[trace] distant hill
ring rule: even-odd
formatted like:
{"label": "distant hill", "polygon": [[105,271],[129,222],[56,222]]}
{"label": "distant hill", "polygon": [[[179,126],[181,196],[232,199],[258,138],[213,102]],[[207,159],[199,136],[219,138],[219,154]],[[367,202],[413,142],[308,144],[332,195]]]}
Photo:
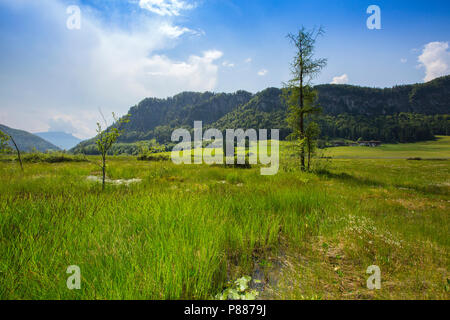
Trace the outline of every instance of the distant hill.
{"label": "distant hill", "polygon": [[[450,123],[448,116],[450,109],[450,76],[445,76],[426,83],[398,86],[383,89],[345,85],[333,85],[329,84],[314,86],[318,93],[317,103],[321,106],[323,113],[317,120],[321,126],[323,138],[370,139],[395,142],[414,141],[433,138],[433,134],[448,134]],[[280,138],[285,138],[290,132],[286,119],[288,108],[282,98],[282,90],[277,88],[269,88],[255,94],[244,91],[233,93],[207,93],[185,92],[166,99],[147,98],[129,110],[130,122],[125,125],[125,132],[118,141],[128,143],[155,138],[161,143],[169,143],[173,129],[181,127],[192,128],[194,120],[203,121],[204,127],[212,127],[220,129],[250,128],[281,129]],[[84,150],[94,143],[95,138],[79,143],[74,152]]]}
{"label": "distant hill", "polygon": [[425,115],[448,114],[450,110],[450,76],[437,78],[427,83],[397,86],[383,89],[363,87],[348,85],[319,85],[314,88],[319,91],[318,102],[322,107],[324,114],[336,115],[346,113],[356,115],[365,115],[369,116],[378,115],[390,115],[402,112],[425,114]]}
{"label": "distant hill", "polygon": [[251,93],[244,91],[238,91],[235,93],[214,93],[208,92],[204,93],[188,92],[181,93],[171,98],[164,99],[148,98],[141,101],[138,105],[131,108],[129,112],[131,116],[130,121],[125,127],[128,132],[144,133],[162,126],[168,126],[172,128],[186,126],[191,127],[194,121],[203,121],[204,124],[210,124],[224,116],[239,106],[247,103],[253,96]]}
{"label": "distant hill", "polygon": [[[48,150],[60,150],[58,147],[40,137],[25,131],[11,128],[0,124],[0,130],[4,131],[12,136],[17,144],[19,149],[26,152],[32,151],[34,147],[37,151],[44,152]],[[12,143],[9,144],[13,147]]]}
{"label": "distant hill", "polygon": [[40,133],[35,133],[35,135],[40,137],[42,138],[63,150],[69,150],[74,147],[79,143],[81,142],[81,139],[75,137],[71,134],[70,134],[63,132],[42,132]]}

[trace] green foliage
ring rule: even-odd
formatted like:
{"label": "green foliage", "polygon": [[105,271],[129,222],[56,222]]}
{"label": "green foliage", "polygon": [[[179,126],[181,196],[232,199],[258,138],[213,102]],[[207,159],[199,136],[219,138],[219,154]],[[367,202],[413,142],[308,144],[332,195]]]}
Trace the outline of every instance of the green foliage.
{"label": "green foliage", "polygon": [[[23,164],[20,150],[17,144],[11,134],[11,133],[6,132],[5,126],[3,129],[4,131],[0,130],[0,154],[3,153],[8,153],[12,151],[12,148],[7,144],[10,140],[13,146],[14,145],[18,158],[21,169],[23,172]],[[11,130],[8,128],[7,128],[7,129]]]}
{"label": "green foliage", "polygon": [[425,83],[413,85],[413,87],[409,94],[409,102],[414,108],[416,112],[430,115],[432,114],[447,113],[450,103],[450,76],[444,76]]}
{"label": "green foliage", "polygon": [[[322,131],[321,138],[326,139],[342,138],[356,140],[362,136],[366,140],[379,140],[385,142],[419,141],[429,139],[431,135],[450,135],[450,122],[448,116],[448,96],[447,91],[450,86],[450,75],[423,84],[399,86],[383,89],[362,87],[347,85],[329,85],[305,86],[308,90],[304,96],[312,102],[306,105],[322,108],[322,115],[311,116],[319,125]],[[247,92],[241,91],[231,94],[197,93],[185,93],[166,99],[146,99],[130,110],[130,122],[123,126],[124,131],[109,151],[108,155],[125,153],[135,155],[139,154],[139,148],[134,144],[138,141],[146,141],[154,139],[160,144],[165,145],[169,151],[173,145],[171,138],[172,131],[177,128],[185,128],[191,131],[194,120],[202,120],[205,130],[212,127],[223,131],[227,129],[279,129],[282,140],[294,132],[299,124],[298,111],[287,123],[292,110],[286,101],[285,96],[291,90],[288,86],[282,90],[275,88],[269,88],[253,95]],[[83,142],[71,150],[75,153],[82,153],[90,155],[99,154],[94,138]],[[299,90],[292,89],[292,105]],[[308,98],[308,92],[316,93],[315,99]],[[414,124],[423,121],[424,126],[420,129]],[[400,114],[418,119],[404,119]]]}
{"label": "green foliage", "polygon": [[[107,155],[118,155],[122,154],[135,155],[139,155],[140,151],[139,142],[133,143],[121,143],[117,142],[113,144],[107,153]],[[93,155],[100,155],[100,152],[96,144],[91,144],[85,145],[75,148],[72,152],[76,154]]]}
{"label": "green foliage", "polygon": [[320,129],[317,123],[315,122],[310,122],[306,128],[304,141],[306,152],[308,156],[307,166],[308,170],[310,169],[311,165],[312,157],[315,153],[317,146],[317,140],[320,134]]}
{"label": "green foliage", "polygon": [[[306,138],[305,131],[305,117],[313,113],[317,113],[321,110],[315,103],[316,93],[311,89],[310,84],[313,78],[317,76],[326,65],[327,59],[314,59],[315,44],[317,37],[323,34],[322,28],[315,30],[306,30],[303,26],[296,34],[289,34],[288,38],[296,48],[296,52],[291,67],[292,78],[285,86],[285,100],[289,107],[288,123],[291,127],[293,135],[300,139],[300,149],[301,169],[305,170],[305,152],[304,139]],[[309,143],[311,144],[312,137],[309,137]],[[307,157],[310,159],[310,152]]]}
{"label": "green foliage", "polygon": [[[448,253],[449,189],[449,160],[435,161],[425,160],[430,157],[450,159],[449,137],[441,137],[436,141],[403,145],[385,145],[376,148],[346,147],[353,159],[332,159],[333,166],[321,172],[301,172],[288,156],[287,142],[280,142],[280,165],[293,170],[280,170],[276,176],[261,176],[258,167],[244,170],[214,166],[175,165],[171,162],[139,162],[133,157],[110,157],[108,165],[110,179],[141,179],[140,183],[125,185],[110,185],[102,192],[86,178],[98,169],[93,162],[99,157],[87,157],[92,161],[53,164],[41,163],[30,164],[24,173],[9,162],[0,162],[0,275],[0,299],[37,299],[60,300],[89,299],[101,300],[114,299],[208,299],[227,288],[227,279],[237,279],[255,273],[255,262],[270,260],[274,266],[264,274],[264,289],[258,298],[273,299],[448,299],[447,280],[442,271],[448,269]],[[382,273],[382,290],[370,291],[365,287],[366,267],[373,264],[380,266]],[[83,283],[80,290],[67,290],[67,265],[80,265]],[[408,157],[422,156],[423,161],[406,161]],[[242,183],[222,183],[229,176],[230,181]],[[342,270],[342,279],[335,270]],[[374,154],[385,159],[373,159]],[[228,286],[238,288],[233,281]]]}
{"label": "green foliage", "polygon": [[291,132],[286,121],[286,117],[287,107],[281,95],[281,90],[276,88],[268,88],[258,93],[247,103],[238,107],[206,128],[215,128],[223,132],[227,129],[236,129],[241,128],[245,130],[250,129],[256,129],[254,130],[275,128],[280,129],[280,138],[283,139]]}
{"label": "green foliage", "polygon": [[234,172],[233,173],[229,173],[226,177],[226,181],[232,184],[236,184],[243,183],[243,179],[242,179],[241,175],[238,174],[240,173]]}
{"label": "green foliage", "polygon": [[230,159],[226,155],[227,144],[232,142],[231,141],[223,141],[222,145],[223,163],[223,167],[230,168],[234,168],[247,169],[251,168],[250,159],[251,152],[250,151],[250,142],[246,137],[244,144],[244,149],[239,152],[244,152],[244,163],[240,164],[239,162],[238,164],[238,141],[236,140],[233,141],[234,149],[234,158],[232,163],[231,164],[227,164],[227,159]]}
{"label": "green foliage", "polygon": [[444,135],[450,132],[450,119],[449,115],[439,115],[429,116],[421,114],[407,113],[399,113],[401,114],[373,116],[342,114],[338,116],[323,115],[314,119],[319,125],[321,129],[322,138],[331,138],[338,137],[355,141],[361,138],[361,140],[377,140],[385,142],[409,142],[429,140],[434,139],[434,135]]}
{"label": "green foliage", "polygon": [[307,30],[303,25],[296,34],[288,34],[288,38],[294,46],[296,50],[294,58],[291,64],[291,72],[293,77],[289,82],[289,87],[299,87],[300,89],[304,86],[310,85],[310,81],[315,78],[326,65],[328,60],[322,58],[318,59],[314,59],[316,41],[318,37],[324,34],[323,28]]}
{"label": "green foliage", "polygon": [[9,139],[10,139],[8,135],[1,130],[0,131],[0,153],[10,153],[12,150],[8,143]]}
{"label": "green foliage", "polygon": [[169,161],[170,159],[170,155],[166,154],[156,154],[148,153],[146,154],[138,155],[137,160],[142,161],[157,161],[155,162],[164,161]]}
{"label": "green foliage", "polygon": [[378,88],[354,86],[355,85],[333,85],[327,84],[315,86],[315,88],[319,93],[319,97],[318,102],[323,108],[325,114],[336,116],[345,113],[355,115],[364,115],[368,116],[385,115],[390,115],[404,112],[425,114],[425,115],[448,114],[448,107],[450,103],[450,76],[445,76],[426,83],[407,85],[395,86],[391,88]]}
{"label": "green foliage", "polygon": [[147,141],[140,141],[136,143],[139,150],[139,154],[138,155],[137,160],[144,161],[165,161],[170,160],[170,154],[162,154],[166,151],[166,147],[163,145],[161,145],[154,139]]}
{"label": "green foliage", "polygon": [[319,125],[315,122],[310,122],[307,127],[305,133],[305,137],[308,145],[309,143],[310,145],[311,146],[307,147],[312,149],[316,146],[313,144],[320,134],[320,129]]}
{"label": "green foliage", "polygon": [[24,154],[23,159],[24,162],[35,163],[51,163],[74,162],[85,162],[89,160],[83,155],[70,155],[63,152],[53,151],[43,153],[36,151]]}
{"label": "green foliage", "polygon": [[[6,126],[0,124],[0,129],[3,133],[13,137],[20,151],[27,152],[31,151],[34,148],[41,152],[45,152],[48,150],[59,150],[59,148],[43,139],[37,136],[22,130],[13,129]],[[13,148],[13,142],[12,144],[11,139],[8,144]]]}
{"label": "green foliage", "polygon": [[250,289],[249,285],[251,281],[251,276],[244,276],[228,284],[230,285],[221,293],[217,294],[215,298],[218,300],[256,300],[259,293],[256,290]]}
{"label": "green foliage", "polygon": [[[312,116],[309,120],[305,121],[306,127],[310,121],[318,122],[321,130],[319,148],[328,145],[331,140],[343,139],[351,141],[364,140],[378,140],[386,143],[393,142],[409,142],[433,140],[435,135],[450,135],[450,115],[429,115],[409,113],[372,116],[345,114],[337,116],[320,114]],[[253,124],[257,128],[280,128],[280,139],[298,139],[298,135],[292,134],[292,129],[286,124],[287,113],[284,108],[275,113],[264,113],[264,116],[256,110],[249,109],[242,113],[230,113],[230,119],[225,118],[220,122],[219,131],[228,128],[252,128]],[[134,143],[115,143],[109,151],[108,155],[122,154],[139,155],[141,150],[138,142]],[[94,144],[76,147],[76,152],[88,155],[99,155],[98,147]],[[171,149],[174,143],[168,143],[163,145],[166,151]]]}
{"label": "green foliage", "polygon": [[114,125],[108,128],[106,124],[106,119],[105,122],[106,127],[107,128],[103,129],[100,123],[97,123],[97,134],[98,132],[96,143],[97,147],[101,154],[102,160],[101,166],[102,170],[102,189],[105,190],[106,170],[106,157],[108,153],[112,146],[123,132],[123,130],[120,130],[121,125],[125,124],[125,123],[129,122],[127,115],[118,120],[113,112],[113,117],[115,121]]}
{"label": "green foliage", "polygon": [[99,151],[102,156],[106,156],[108,152],[119,137],[123,132],[123,130],[119,130],[120,126],[125,123],[129,121],[126,116],[120,119],[120,120],[116,118],[115,114],[113,112],[113,117],[116,123],[115,126],[108,128],[103,129],[99,121],[97,124],[97,137],[96,144]]}
{"label": "green foliage", "polygon": [[317,114],[321,112],[321,108],[317,104],[317,91],[314,91],[310,86],[305,86],[303,90],[304,92],[304,104],[303,108],[298,107],[299,95],[300,91],[298,87],[294,87],[285,87],[283,90],[283,97],[289,107],[287,118],[287,123],[291,129],[291,133],[288,137],[289,140],[297,139],[301,139],[300,125],[302,116],[313,114]]}
{"label": "green foliage", "polygon": [[139,156],[145,156],[149,154],[165,152],[166,151],[166,147],[164,145],[160,145],[156,140],[157,139],[151,139],[153,140],[145,141],[140,141],[136,143],[139,149]]}
{"label": "green foliage", "polygon": [[450,158],[450,137],[446,136],[437,136],[436,140],[421,142],[398,144],[383,144],[378,147],[371,147],[347,146],[327,148],[322,151],[325,156],[334,158],[353,159],[359,158],[368,159],[397,158],[406,159],[411,158],[434,159],[446,159]]}

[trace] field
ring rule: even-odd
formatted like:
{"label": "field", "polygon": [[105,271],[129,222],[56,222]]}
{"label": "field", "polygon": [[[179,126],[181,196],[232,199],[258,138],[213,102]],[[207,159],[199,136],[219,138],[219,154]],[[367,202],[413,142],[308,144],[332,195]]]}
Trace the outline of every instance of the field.
{"label": "field", "polygon": [[[103,193],[99,183],[87,177],[100,175],[96,157],[89,157],[89,162],[51,163],[25,163],[25,173],[21,172],[16,162],[0,161],[0,299],[212,299],[226,288],[228,282],[246,275],[253,277],[252,285],[263,299],[449,299],[450,151],[450,137],[441,137],[436,141],[413,144],[383,146],[378,148],[346,147],[328,149],[323,154],[334,158],[318,160],[313,173],[302,173],[287,144],[281,144],[282,159],[279,172],[276,176],[261,176],[258,167],[240,169],[201,165],[175,165],[170,161],[156,162],[137,161],[134,157],[109,157],[108,179],[141,179],[141,182],[108,184]],[[81,268],[81,290],[68,290],[66,268],[75,264]],[[375,264],[381,269],[381,290],[368,290],[366,268]],[[412,161],[407,158],[420,158],[428,160]]]}
{"label": "field", "polygon": [[329,148],[325,154],[334,158],[361,159],[404,159],[411,158],[434,159],[450,159],[450,137],[446,136],[438,136],[436,141],[431,141],[415,143],[393,144],[382,145],[376,148],[368,147],[341,147]]}

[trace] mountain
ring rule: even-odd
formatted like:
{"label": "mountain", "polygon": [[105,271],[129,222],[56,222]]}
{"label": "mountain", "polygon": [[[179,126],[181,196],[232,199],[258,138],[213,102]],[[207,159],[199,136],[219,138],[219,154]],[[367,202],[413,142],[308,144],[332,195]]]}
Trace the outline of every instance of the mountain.
{"label": "mountain", "polygon": [[[167,99],[149,98],[144,99],[140,103],[129,110],[130,122],[124,125],[125,132],[120,138],[119,142],[130,143],[144,140],[148,140],[158,136],[158,141],[163,142],[169,142],[173,128],[185,127],[189,128],[193,126],[194,121],[203,121],[203,125],[208,125],[219,119],[240,105],[247,103],[254,96],[250,93],[245,91],[239,91],[235,93],[215,93],[207,92],[203,93],[191,92],[183,92]],[[96,138],[83,141],[71,150],[78,153],[94,143]]]}
{"label": "mountain", "polygon": [[[181,93],[171,98],[164,99],[148,98],[143,100],[136,106],[131,108],[129,112],[130,116],[130,122],[124,126],[128,133],[135,132],[140,133],[144,133],[162,126],[168,126],[172,128],[185,126],[192,127],[194,121],[203,121],[204,124],[210,124],[219,119],[239,106],[248,102],[254,96],[250,93],[245,91],[239,91],[235,93],[220,93],[216,94],[209,92],[204,93],[188,92]],[[129,134],[127,140],[134,140],[137,138]]]}
{"label": "mountain", "polygon": [[252,128],[256,130],[275,128],[280,129],[280,138],[283,139],[290,133],[286,120],[288,108],[281,96],[282,92],[281,89],[275,88],[268,88],[256,94],[245,104],[239,106],[207,127],[215,128],[222,131],[231,128],[237,128],[248,129]]}
{"label": "mountain", "polygon": [[71,134],[70,134],[63,132],[42,132],[40,133],[35,133],[35,135],[40,137],[48,141],[63,150],[69,150],[81,142],[81,139],[75,137]]}
{"label": "mountain", "polygon": [[[450,109],[450,76],[445,76],[426,83],[398,86],[383,89],[345,85],[320,85],[313,87],[318,93],[317,103],[323,110],[322,115],[315,120],[322,126],[322,138],[373,139],[385,141],[413,141],[432,138],[434,134],[448,134],[450,125],[448,116]],[[288,108],[282,98],[282,90],[277,88],[269,88],[255,94],[244,91],[233,93],[207,93],[184,92],[166,99],[147,98],[129,110],[130,122],[123,127],[125,131],[118,142],[129,143],[156,138],[160,143],[170,143],[172,130],[181,127],[192,128],[194,120],[203,121],[204,128],[213,127],[220,130],[241,128],[268,129],[275,128],[280,129],[280,136],[283,140],[291,131],[286,122]],[[72,151],[80,152],[94,143],[95,138],[79,143]]]}
{"label": "mountain", "polygon": [[390,115],[402,112],[417,113],[429,115],[442,114],[448,114],[450,110],[450,76],[445,76],[426,83],[398,86],[383,89],[363,87],[347,85],[319,85],[314,88],[318,91],[318,103],[322,106],[324,114],[336,115],[346,113],[356,115]]}
{"label": "mountain", "polygon": [[[0,130],[5,132],[11,135],[15,141],[19,149],[19,150],[27,152],[32,151],[34,147],[37,151],[44,152],[48,150],[60,150],[58,147],[47,141],[35,135],[25,131],[11,128],[0,124]],[[11,142],[8,143],[12,146],[14,145]]]}

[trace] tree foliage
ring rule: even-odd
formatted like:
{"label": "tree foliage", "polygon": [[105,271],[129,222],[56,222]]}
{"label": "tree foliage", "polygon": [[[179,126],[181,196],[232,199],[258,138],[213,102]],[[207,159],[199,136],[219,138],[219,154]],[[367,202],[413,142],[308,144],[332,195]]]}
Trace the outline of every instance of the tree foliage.
{"label": "tree foliage", "polygon": [[19,163],[22,171],[24,170],[23,167],[22,159],[20,150],[11,134],[9,134],[0,130],[0,152],[8,152],[12,149],[8,146],[8,141],[10,140],[14,146],[16,150],[18,157]]}
{"label": "tree foliage", "polygon": [[102,169],[102,189],[104,190],[105,186],[106,172],[106,157],[108,152],[119,137],[123,133],[123,129],[121,129],[121,126],[129,121],[128,119],[128,115],[119,119],[112,113],[115,123],[114,125],[108,128],[105,118],[103,117],[105,124],[105,129],[103,129],[101,124],[97,121],[97,134],[98,132],[96,143],[98,149],[101,155],[102,159],[101,167]]}
{"label": "tree foliage", "polygon": [[12,151],[11,148],[8,143],[9,139],[9,135],[0,130],[0,153],[8,153]]}
{"label": "tree foliage", "polygon": [[319,137],[320,133],[320,129],[319,125],[315,122],[310,122],[306,128],[304,141],[307,155],[307,166],[308,172],[310,169],[312,156],[314,155],[317,147],[317,140]]}
{"label": "tree foliage", "polygon": [[316,93],[311,88],[311,82],[320,72],[326,65],[326,59],[316,59],[314,56],[317,37],[324,33],[322,28],[309,30],[303,27],[295,34],[289,34],[288,38],[294,46],[296,51],[291,67],[292,78],[285,86],[285,99],[289,109],[288,123],[290,124],[294,134],[300,141],[300,149],[301,169],[306,170],[305,161],[305,117],[312,113],[317,113],[319,109],[315,102]]}
{"label": "tree foliage", "polygon": [[[385,142],[405,142],[425,140],[435,135],[450,135],[450,128],[448,115],[450,75],[422,84],[396,86],[392,88],[371,88],[348,85],[329,85],[305,86],[305,101],[308,106],[308,92],[316,92],[314,106],[320,106],[322,111],[320,115],[312,113],[305,120],[305,130],[310,118],[314,118],[321,128],[321,138],[341,138],[355,140],[362,136],[365,140],[379,140]],[[285,139],[297,129],[292,127],[301,121],[290,121],[288,116],[291,110],[284,98],[287,90],[291,90],[294,103],[299,94],[297,90],[286,88],[282,90],[277,88],[268,88],[253,95],[244,91],[229,94],[211,93],[185,93],[166,99],[146,99],[130,110],[130,122],[123,126],[124,132],[109,150],[108,155],[125,153],[135,155],[139,154],[138,141],[148,141],[154,139],[160,144],[166,145],[168,150],[172,146],[171,133],[178,128],[185,128],[192,131],[193,120],[203,120],[203,129],[216,128],[222,131],[229,129],[280,129],[280,139]],[[72,152],[91,155],[100,154],[93,138],[82,142]]]}
{"label": "tree foliage", "polygon": [[139,150],[139,156],[146,156],[150,154],[157,153],[165,152],[166,151],[166,147],[164,145],[160,145],[156,140],[157,139],[151,139],[153,140],[145,141],[140,141],[136,143]]}

